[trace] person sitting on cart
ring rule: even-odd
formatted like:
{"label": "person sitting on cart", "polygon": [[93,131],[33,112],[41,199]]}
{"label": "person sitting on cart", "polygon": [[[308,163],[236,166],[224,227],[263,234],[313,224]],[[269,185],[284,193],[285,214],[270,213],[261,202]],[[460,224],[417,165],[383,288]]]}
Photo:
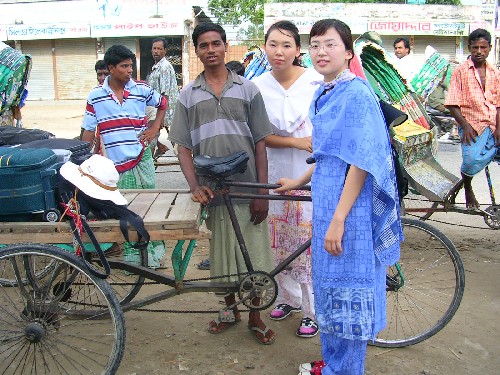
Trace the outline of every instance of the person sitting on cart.
{"label": "person sitting on cart", "polygon": [[464,185],[466,204],[467,208],[473,209],[480,208],[472,188],[472,178],[489,164],[496,154],[496,148],[500,143],[500,129],[499,125],[500,119],[500,72],[486,61],[492,47],[490,33],[483,29],[476,29],[468,36],[468,47],[471,54],[467,60],[456,68],[452,75],[449,89],[445,104],[459,125],[459,131],[462,147],[462,160],[461,173]]}
{"label": "person sitting on cart", "polygon": [[[214,157],[221,157],[243,150],[247,152],[250,158],[245,173],[232,176],[232,180],[239,181],[267,183],[267,155],[264,138],[273,133],[261,94],[256,85],[228,69],[224,61],[227,46],[225,30],[219,25],[211,23],[202,23],[194,29],[192,36],[196,54],[204,66],[204,70],[196,79],[181,90],[169,134],[169,140],[177,144],[179,162],[190,189],[193,200],[205,204],[210,204],[206,224],[212,235],[210,242],[210,268],[212,277],[231,275],[214,280],[234,282],[240,279],[232,274],[243,273],[247,271],[229,215],[220,196],[214,199],[214,193],[206,180],[198,180],[193,163],[193,157],[199,155],[208,155]],[[271,250],[267,217],[269,204],[268,200],[254,199],[250,201],[240,199],[234,206],[237,218],[247,245],[250,258],[255,270],[270,272],[274,263]],[[259,311],[250,311],[248,327],[253,331],[258,342],[262,344],[272,344],[276,336],[261,319]],[[241,320],[239,310],[233,307],[235,322],[221,321],[217,319],[210,322],[208,328],[209,333],[218,334],[233,326]],[[235,295],[232,293],[225,296],[226,306],[235,304]],[[259,190],[259,194],[268,194],[268,190]],[[260,303],[254,299],[253,303]]]}
{"label": "person sitting on cart", "polygon": [[[166,99],[144,82],[132,80],[133,65],[135,60],[135,54],[123,45],[113,45],[105,53],[104,60],[110,74],[105,79],[102,85],[95,87],[89,94],[82,126],[84,130],[82,140],[92,143],[95,137],[96,129],[100,140],[100,148],[99,152],[113,161],[120,176],[118,184],[118,189],[155,189],[155,170],[151,150],[148,145],[158,132],[165,116],[167,105]],[[149,264],[150,268],[160,268],[165,249],[163,242],[159,241],[151,241],[148,245]],[[125,260],[136,263],[140,263],[140,256],[137,250],[128,243],[124,245]],[[149,128],[145,112],[147,106],[153,106],[158,109],[156,118],[153,124]]]}

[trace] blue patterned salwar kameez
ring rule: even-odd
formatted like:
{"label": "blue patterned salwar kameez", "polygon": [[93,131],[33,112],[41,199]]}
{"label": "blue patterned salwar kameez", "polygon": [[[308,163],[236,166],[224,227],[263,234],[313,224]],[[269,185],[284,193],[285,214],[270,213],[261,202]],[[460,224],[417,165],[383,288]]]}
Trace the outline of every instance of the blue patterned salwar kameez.
{"label": "blue patterned salwar kameez", "polygon": [[[329,92],[322,86],[316,93],[311,106],[310,117],[313,123],[313,146],[316,164],[312,179],[313,219],[312,266],[317,319],[320,329],[323,359],[327,363],[321,374],[363,375],[367,341],[373,339],[384,326],[386,313],[385,282],[386,266],[394,264],[399,258],[399,245],[402,237],[395,177],[388,134],[376,96],[366,82],[358,78],[336,84]],[[348,169],[351,164],[368,172],[364,185],[345,221],[345,230],[342,242],[343,252],[340,256],[333,256],[324,249],[324,238],[340,198]]]}

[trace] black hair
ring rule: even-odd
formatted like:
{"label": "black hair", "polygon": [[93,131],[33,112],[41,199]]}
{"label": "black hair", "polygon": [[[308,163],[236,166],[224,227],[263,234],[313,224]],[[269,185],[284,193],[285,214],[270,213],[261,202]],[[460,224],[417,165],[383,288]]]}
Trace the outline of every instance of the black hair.
{"label": "black hair", "polygon": [[161,37],[156,37],[158,38],[153,39],[152,44],[156,43],[157,42],[162,42],[163,44],[163,46],[166,50],[168,44],[166,39]]}
{"label": "black hair", "polygon": [[312,37],[324,35],[328,30],[332,28],[336,30],[340,36],[343,43],[347,51],[351,51],[354,58],[354,51],[353,40],[350,28],[347,24],[337,19],[324,19],[317,22],[311,27],[309,38],[309,44]]}
{"label": "black hair", "polygon": [[244,76],[245,70],[245,68],[241,62],[234,60],[227,63],[226,62],[226,67],[230,70],[241,76]]}
{"label": "black hair", "polygon": [[471,33],[470,34],[468,38],[468,46],[471,46],[472,43],[477,41],[480,39],[484,39],[489,43],[487,44],[491,45],[491,35],[487,30],[478,28]]}
{"label": "black hair", "polygon": [[95,64],[95,71],[97,72],[99,70],[108,70],[108,69],[104,61],[105,60],[98,60]]}
{"label": "black hair", "polygon": [[[283,34],[288,36],[287,32],[291,33],[296,45],[299,49],[301,45],[300,42],[300,36],[299,31],[295,24],[289,21],[283,20],[284,21],[279,21],[271,25],[267,31],[265,35],[265,42],[266,44],[269,36],[272,31],[277,30]],[[297,56],[293,61],[293,65],[300,66],[301,65]]]}
{"label": "black hair", "polygon": [[197,49],[198,45],[198,39],[201,34],[211,31],[214,31],[219,33],[224,44],[226,44],[226,34],[224,29],[219,25],[214,23],[208,22],[206,23],[201,23],[196,26],[192,34],[192,39],[195,49]]}
{"label": "black hair", "polygon": [[393,43],[393,47],[396,47],[394,46],[402,41],[404,44],[405,48],[409,50],[409,52],[411,51],[410,42],[410,40],[408,38],[404,37],[397,37]]}
{"label": "black hair", "polygon": [[128,59],[132,59],[132,62],[135,63],[136,56],[133,52],[126,47],[122,45],[112,45],[106,52],[104,56],[104,61],[109,70],[109,65],[116,66],[123,61]]}

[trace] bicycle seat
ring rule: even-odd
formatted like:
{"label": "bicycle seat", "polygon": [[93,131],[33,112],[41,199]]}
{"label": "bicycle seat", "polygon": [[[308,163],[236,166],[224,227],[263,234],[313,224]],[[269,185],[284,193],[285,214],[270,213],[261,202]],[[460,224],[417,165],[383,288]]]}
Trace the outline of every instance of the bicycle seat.
{"label": "bicycle seat", "polygon": [[222,178],[230,176],[239,173],[244,173],[247,167],[247,162],[249,158],[248,154],[244,151],[240,151],[235,153],[221,157],[213,157],[205,155],[199,155],[194,157],[193,161],[196,173],[198,176]]}

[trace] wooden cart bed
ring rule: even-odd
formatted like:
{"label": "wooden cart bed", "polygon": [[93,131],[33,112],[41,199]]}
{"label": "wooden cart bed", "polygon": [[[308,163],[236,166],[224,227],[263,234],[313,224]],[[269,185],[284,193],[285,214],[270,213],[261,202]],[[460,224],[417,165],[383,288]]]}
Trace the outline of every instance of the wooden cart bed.
{"label": "wooden cart bed", "polygon": [[[158,189],[154,190],[121,190],[129,203],[128,207],[143,218],[146,228],[150,234],[152,240],[162,240],[201,239],[210,237],[210,232],[200,229],[201,205],[191,200],[191,194],[186,190],[167,190]],[[9,244],[27,242],[50,243],[72,243],[73,238],[67,220],[59,223],[39,222],[0,222],[0,244]],[[120,231],[118,220],[97,220],[88,222],[100,242],[123,242],[124,238]],[[135,231],[131,230],[129,234],[132,241],[137,239]]]}

